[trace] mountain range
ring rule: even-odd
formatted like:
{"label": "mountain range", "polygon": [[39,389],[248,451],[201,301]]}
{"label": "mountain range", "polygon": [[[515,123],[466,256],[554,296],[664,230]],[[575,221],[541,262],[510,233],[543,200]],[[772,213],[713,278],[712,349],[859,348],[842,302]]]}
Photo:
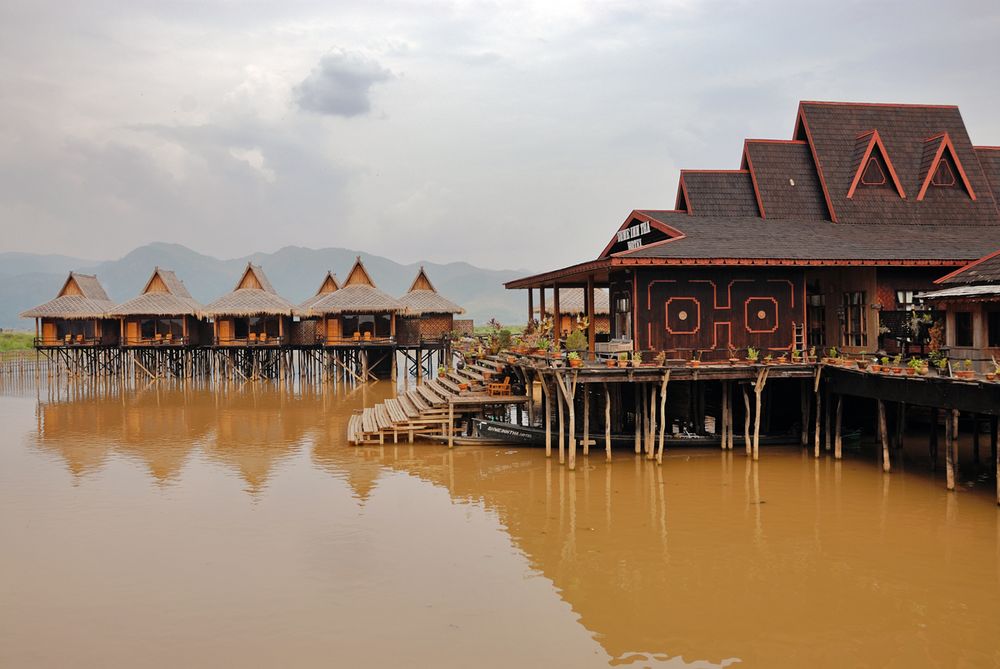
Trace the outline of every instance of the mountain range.
{"label": "mountain range", "polygon": [[85,260],[68,256],[0,251],[0,328],[33,330],[33,322],[17,317],[20,312],[55,297],[70,270],[96,274],[113,301],[122,302],[138,294],[156,266],[175,271],[196,299],[205,304],[232,290],[247,261],[261,265],[278,293],[297,304],[315,293],[328,269],[332,269],[342,282],[359,254],[378,288],[396,297],[405,294],[422,264],[439,293],[466,308],[465,318],[473,318],[478,325],[493,317],[505,323],[520,323],[524,319],[526,304],[522,291],[506,291],[503,282],[529,273],[523,270],[490,270],[459,262],[444,264],[424,263],[401,264],[380,256],[342,248],[313,249],[289,246],[272,253],[257,253],[239,258],[221,259],[198,253],[182,245],[153,242],[137,248],[119,259],[103,261]]}

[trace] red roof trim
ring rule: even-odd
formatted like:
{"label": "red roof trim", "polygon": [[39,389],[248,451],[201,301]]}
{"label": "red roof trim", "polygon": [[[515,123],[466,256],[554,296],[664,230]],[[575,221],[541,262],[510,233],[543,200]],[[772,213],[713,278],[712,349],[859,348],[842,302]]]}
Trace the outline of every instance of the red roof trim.
{"label": "red roof trim", "polygon": [[861,139],[867,135],[871,135],[870,139],[847,194],[847,199],[852,199],[856,189],[861,181],[863,173],[874,150],[877,146],[887,167],[893,183],[899,195],[903,199],[907,199],[895,170],[879,134],[877,130],[871,130],[858,136],[857,139]]}
{"label": "red roof trim", "polygon": [[791,140],[780,139],[747,138],[744,143],[778,144],[785,144],[800,145],[808,143],[804,140],[791,139]]}
{"label": "red roof trim", "polygon": [[[617,230],[616,233],[628,227],[632,220],[636,218],[649,222],[651,226],[671,237],[683,238],[685,235],[680,231],[638,210],[633,210]],[[598,260],[604,259],[612,256],[609,256],[610,249],[618,242],[616,234],[600,254]],[[686,212],[673,210],[668,213],[686,213]]]}
{"label": "red roof trim", "polygon": [[958,105],[944,105],[928,104],[906,103],[889,103],[855,102],[821,101],[811,100],[800,101],[800,106],[805,105],[846,106],[871,107],[891,107],[914,108],[949,109],[957,109]]}
{"label": "red roof trim", "polygon": [[800,102],[795,125],[797,129],[800,123],[806,134],[806,137],[817,172],[824,197],[830,217],[832,222],[837,223],[838,221],[829,192],[822,166],[818,157],[803,105],[807,102]]}
{"label": "red roof trim", "polygon": [[689,265],[712,266],[826,266],[953,266],[966,262],[960,259],[917,260],[909,259],[874,260],[830,259],[811,259],[807,260],[786,258],[639,258],[613,257],[613,265]]}
{"label": "red roof trim", "polygon": [[[678,185],[678,191],[675,203],[675,210],[681,210],[685,211],[690,215],[692,211],[692,208],[687,191],[684,179],[685,170],[681,170]],[[683,208],[680,206],[682,199],[684,204]]]}
{"label": "red roof trim", "polygon": [[978,151],[981,150],[989,150],[1000,151],[1000,146],[973,146],[974,150]]}
{"label": "red roof trim", "polygon": [[935,284],[940,284],[950,279],[960,275],[966,271],[980,264],[996,257],[1000,256],[1000,249],[983,257],[971,262],[948,274],[934,281]]}
{"label": "red roof trim", "polygon": [[977,199],[973,189],[955,149],[947,132],[928,138],[925,142],[941,139],[941,142],[930,165],[917,197],[917,201],[922,201],[933,179],[933,176],[946,148],[949,152],[952,160],[964,186],[973,202]]}
{"label": "red roof trim", "polygon": [[748,148],[750,141],[748,138],[744,143],[743,160],[750,174],[754,193],[759,212],[760,218],[766,219],[766,215],[759,189],[756,175]]}

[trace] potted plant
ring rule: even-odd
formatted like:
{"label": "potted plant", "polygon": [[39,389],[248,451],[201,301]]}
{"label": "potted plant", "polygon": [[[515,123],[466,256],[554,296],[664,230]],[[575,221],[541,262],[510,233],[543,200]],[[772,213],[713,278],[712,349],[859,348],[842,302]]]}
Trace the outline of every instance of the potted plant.
{"label": "potted plant", "polygon": [[948,369],[948,361],[947,357],[941,356],[935,360],[934,364],[937,369],[939,376],[946,376]]}
{"label": "potted plant", "polygon": [[536,342],[535,354],[542,356],[546,355],[551,343],[547,337],[542,336],[537,339]]}
{"label": "potted plant", "polygon": [[655,366],[662,367],[665,365],[666,355],[666,351],[659,351],[653,360]]}
{"label": "potted plant", "polygon": [[869,367],[869,371],[874,372],[872,373],[877,373],[881,372],[883,367],[878,357],[875,357]]}
{"label": "potted plant", "polygon": [[440,378],[444,378],[446,374],[447,368],[443,365],[439,365],[438,370],[439,379]]}
{"label": "potted plant", "polygon": [[700,368],[700,351],[696,350],[692,352],[692,358],[689,362],[689,365],[693,368]]}
{"label": "potted plant", "polygon": [[778,364],[786,364],[788,359],[786,353],[782,353],[776,358],[775,362]]}
{"label": "potted plant", "polygon": [[754,347],[748,347],[747,350],[746,357],[747,361],[751,364],[755,364],[758,362],[760,353],[758,349]]}
{"label": "potted plant", "polygon": [[616,367],[617,363],[617,359],[614,357],[608,357],[605,361],[605,363],[608,368],[612,368]]}
{"label": "potted plant", "polygon": [[901,375],[903,374],[902,361],[902,354],[898,354],[892,358],[892,371],[894,374]]}
{"label": "potted plant", "polygon": [[994,359],[993,361],[994,369],[992,372],[987,372],[985,375],[986,380],[992,382],[997,380],[998,376],[1000,376],[1000,362],[998,362]]}
{"label": "potted plant", "polygon": [[730,366],[734,366],[738,364],[739,360],[736,348],[730,345],[728,348],[728,359]]}
{"label": "potted plant", "polygon": [[791,352],[791,360],[793,364],[801,364],[803,355],[801,351],[797,349],[793,349]]}
{"label": "potted plant", "polygon": [[831,364],[837,364],[838,352],[836,347],[831,347],[828,351],[828,355],[823,361],[824,363]]}
{"label": "potted plant", "polygon": [[767,365],[771,365],[773,362],[773,355],[769,352],[764,358],[764,364]]}
{"label": "potted plant", "polygon": [[568,351],[575,352],[581,352],[587,350],[588,344],[587,338],[583,331],[579,330],[575,330],[567,336],[565,343],[565,347]]}
{"label": "potted plant", "polygon": [[867,369],[870,363],[870,361],[863,356],[855,361],[858,369],[863,371]]}
{"label": "potted plant", "polygon": [[567,356],[569,363],[570,367],[576,368],[582,366],[583,362],[580,355],[577,351],[570,351]]}
{"label": "potted plant", "polygon": [[812,363],[816,361],[816,354],[817,350],[815,346],[810,346],[806,358],[805,362]]}
{"label": "potted plant", "polygon": [[973,366],[971,359],[966,359],[963,363],[963,369],[958,371],[957,374],[958,377],[964,379],[975,379],[975,374]]}
{"label": "potted plant", "polygon": [[620,368],[624,368],[628,367],[629,362],[628,353],[623,352],[618,355],[617,366]]}
{"label": "potted plant", "polygon": [[458,384],[460,392],[464,392],[468,391],[469,387],[468,383],[463,382]]}
{"label": "potted plant", "polygon": [[642,362],[642,351],[634,351],[631,356],[631,363],[633,367],[637,367],[641,366]]}
{"label": "potted plant", "polygon": [[907,363],[907,367],[906,371],[907,375],[912,376],[916,375],[923,367],[923,363],[921,359],[916,357],[910,359]]}

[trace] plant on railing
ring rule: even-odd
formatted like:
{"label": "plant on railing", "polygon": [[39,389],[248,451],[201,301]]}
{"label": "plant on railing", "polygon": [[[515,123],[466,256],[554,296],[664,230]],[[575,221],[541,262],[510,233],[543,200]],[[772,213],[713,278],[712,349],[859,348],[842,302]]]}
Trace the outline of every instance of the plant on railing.
{"label": "plant on railing", "polygon": [[446,374],[447,370],[446,366],[444,365],[439,365],[438,368],[438,374],[440,378],[444,378]]}
{"label": "plant on railing", "polygon": [[918,374],[922,374],[926,373],[926,365],[924,361],[918,357],[913,357],[907,363],[908,371],[907,373],[911,375]]}
{"label": "plant on railing", "polygon": [[945,375],[948,369],[948,358],[942,355],[935,360],[934,364],[938,371],[939,375]]}
{"label": "plant on railing", "polygon": [[666,358],[666,351],[659,351],[654,358],[654,362],[656,366],[660,367],[664,366]]}
{"label": "plant on railing", "polygon": [[634,351],[631,356],[631,362],[633,367],[639,367],[642,363],[642,351]]}
{"label": "plant on railing", "polygon": [[791,351],[791,358],[794,363],[798,363],[801,362],[802,356],[802,352],[796,348]]}
{"label": "plant on railing", "polygon": [[621,368],[627,367],[629,363],[629,358],[628,353],[624,352],[618,353],[618,367]]}
{"label": "plant on railing", "polygon": [[571,367],[578,367],[582,366],[582,360],[580,354],[576,351],[571,351],[567,356],[567,358]]}
{"label": "plant on railing", "polygon": [[764,363],[768,365],[772,364],[773,359],[773,355],[769,352],[764,358]]}
{"label": "plant on railing", "polygon": [[756,363],[759,359],[760,352],[757,348],[753,347],[748,347],[746,357],[748,361],[752,363]]}

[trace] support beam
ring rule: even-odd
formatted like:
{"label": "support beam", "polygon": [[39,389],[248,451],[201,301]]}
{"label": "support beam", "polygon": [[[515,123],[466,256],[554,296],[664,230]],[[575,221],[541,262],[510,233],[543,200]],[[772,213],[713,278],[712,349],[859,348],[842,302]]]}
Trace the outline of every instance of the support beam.
{"label": "support beam", "polygon": [[955,474],[954,451],[952,444],[954,437],[955,427],[957,424],[957,417],[953,416],[953,412],[948,412],[945,416],[945,455],[946,477],[946,489],[950,491],[955,490]]}
{"label": "support beam", "polygon": [[586,315],[588,319],[588,359],[593,362],[596,357],[595,353],[596,323],[594,289],[594,274],[589,274],[587,278],[586,295],[585,303],[586,309]]}
{"label": "support beam", "polygon": [[670,377],[670,370],[666,370],[661,381],[660,394],[660,413],[659,436],[659,441],[657,453],[657,463],[662,465],[662,461],[664,446],[664,441],[666,422],[665,414],[667,390],[668,384]]}
{"label": "support beam", "polygon": [[754,387],[755,399],[755,408],[752,459],[756,462],[759,458],[759,446],[760,426],[762,403],[762,395],[767,379],[769,368],[765,366],[760,371]]}
{"label": "support beam", "polygon": [[603,383],[605,402],[605,441],[606,459],[609,463],[611,460],[611,398],[608,383]]}
{"label": "support beam", "polygon": [[887,473],[891,471],[889,440],[886,422],[886,414],[885,403],[881,400],[877,400],[878,421],[882,453],[882,461],[883,471]]}
{"label": "support beam", "polygon": [[842,457],[842,418],[843,396],[839,394],[836,397],[835,423],[834,452],[835,459],[840,460]]}
{"label": "support beam", "polygon": [[590,406],[589,384],[583,384],[581,391],[583,407],[583,434],[582,451],[584,456],[589,455],[590,435],[590,422],[589,418]]}
{"label": "support beam", "polygon": [[750,429],[751,421],[751,407],[749,397],[748,385],[743,385],[743,396],[745,409],[744,432],[746,456],[752,456],[751,435]]}

